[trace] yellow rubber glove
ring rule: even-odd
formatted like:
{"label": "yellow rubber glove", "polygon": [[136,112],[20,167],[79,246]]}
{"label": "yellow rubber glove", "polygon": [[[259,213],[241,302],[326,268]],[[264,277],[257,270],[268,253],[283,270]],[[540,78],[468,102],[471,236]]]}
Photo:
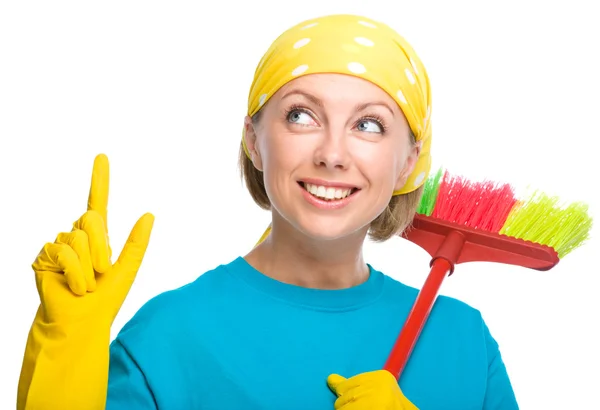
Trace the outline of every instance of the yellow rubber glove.
{"label": "yellow rubber glove", "polygon": [[17,410],[83,409],[90,410],[105,409],[107,389],[109,360],[110,328],[137,274],[149,241],[154,219],[153,215],[145,214],[136,223],[116,263],[112,265],[107,226],[107,210],[109,183],[109,164],[106,156],[100,155],[95,158],[87,211],[74,223],[72,231],[59,234],[54,243],[46,243],[32,265],[41,302],[29,333],[18,387]]}
{"label": "yellow rubber glove", "polygon": [[390,372],[383,370],[363,373],[347,379],[337,374],[333,374],[328,377],[327,382],[330,389],[338,396],[334,406],[335,410],[418,410],[418,408],[407,399],[402,392],[397,381]]}

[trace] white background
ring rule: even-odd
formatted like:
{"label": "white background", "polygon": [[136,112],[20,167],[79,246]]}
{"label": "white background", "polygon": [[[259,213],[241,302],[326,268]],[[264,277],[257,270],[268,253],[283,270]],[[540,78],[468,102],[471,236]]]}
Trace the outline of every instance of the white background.
{"label": "white background", "polygon": [[[434,162],[474,178],[486,176],[523,185],[530,184],[570,200],[586,200],[597,215],[600,203],[597,189],[599,120],[600,70],[597,44],[600,32],[593,1],[453,2],[368,0],[276,2],[260,0],[252,2],[217,1],[203,7],[198,2],[3,2],[0,13],[0,303],[2,348],[0,352],[0,409],[14,408],[16,389],[26,337],[38,303],[31,264],[41,246],[69,227],[85,210],[93,157],[104,151],[111,161],[110,234],[116,255],[136,219],[147,210],[156,214],[155,228],[142,269],[114,325],[113,336],[146,300],[161,292],[190,282],[203,272],[249,251],[265,227],[270,216],[256,208],[237,176],[236,161],[247,95],[256,63],[279,32],[302,20],[328,13],[358,13],[390,24],[412,43],[428,68],[433,86]],[[443,293],[461,299],[481,310],[498,340],[523,409],[600,408],[598,395],[600,358],[598,347],[598,255],[600,241],[596,237],[546,274],[515,267],[482,264],[462,265],[443,287]],[[377,268],[410,285],[420,287],[427,272],[429,257],[419,248],[398,238],[381,245],[367,244],[367,259]]]}

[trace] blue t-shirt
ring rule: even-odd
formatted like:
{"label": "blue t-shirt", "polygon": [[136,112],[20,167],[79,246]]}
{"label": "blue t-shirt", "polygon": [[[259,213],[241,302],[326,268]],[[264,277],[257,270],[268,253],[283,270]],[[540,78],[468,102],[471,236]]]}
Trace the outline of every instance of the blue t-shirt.
{"label": "blue t-shirt", "polygon": [[[165,410],[332,410],[335,397],[326,384],[327,376],[333,372],[348,377],[364,372],[381,369],[419,291],[407,286],[370,267],[370,278],[359,286],[341,290],[316,290],[286,284],[264,276],[240,257],[204,274],[188,285],[161,294],[147,302],[122,329],[111,346],[107,410],[161,409]],[[407,398],[422,410],[512,410],[518,408],[498,347],[478,311],[455,299],[440,295],[400,381],[400,385]]]}

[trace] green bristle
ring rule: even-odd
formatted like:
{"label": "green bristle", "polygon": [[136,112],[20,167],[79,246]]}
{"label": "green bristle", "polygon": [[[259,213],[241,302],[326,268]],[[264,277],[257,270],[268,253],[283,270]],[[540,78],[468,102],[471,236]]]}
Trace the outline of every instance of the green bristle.
{"label": "green bristle", "polygon": [[422,215],[429,216],[431,215],[435,206],[439,189],[441,179],[444,173],[442,167],[434,174],[430,175],[424,185],[424,189],[420,204],[417,210],[417,213]]}
{"label": "green bristle", "polygon": [[592,224],[592,219],[588,212],[588,205],[578,202],[562,205],[557,197],[552,197],[536,190],[530,197],[518,202],[509,215],[500,233],[505,235],[522,239],[552,247],[561,258],[580,246],[588,239]]}

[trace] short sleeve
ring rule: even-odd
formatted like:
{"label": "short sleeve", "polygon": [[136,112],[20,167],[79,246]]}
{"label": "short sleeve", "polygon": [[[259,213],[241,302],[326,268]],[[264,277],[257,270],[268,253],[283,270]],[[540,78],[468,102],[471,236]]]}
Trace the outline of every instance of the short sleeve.
{"label": "short sleeve", "polygon": [[484,321],[483,325],[484,337],[486,346],[488,371],[486,392],[484,401],[483,410],[518,410],[519,408],[512,386],[511,382],[501,355],[498,344],[491,334],[488,327]]}
{"label": "short sleeve", "polygon": [[110,356],[109,375],[106,410],[156,410],[158,409],[151,391],[146,381],[144,374],[121,342],[117,339],[111,344],[110,351]]}

